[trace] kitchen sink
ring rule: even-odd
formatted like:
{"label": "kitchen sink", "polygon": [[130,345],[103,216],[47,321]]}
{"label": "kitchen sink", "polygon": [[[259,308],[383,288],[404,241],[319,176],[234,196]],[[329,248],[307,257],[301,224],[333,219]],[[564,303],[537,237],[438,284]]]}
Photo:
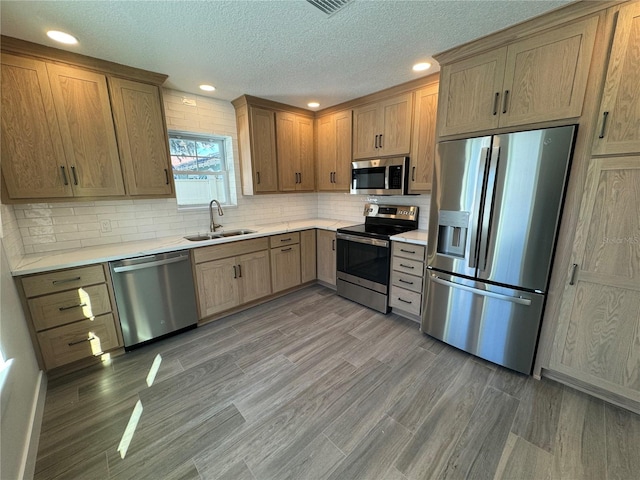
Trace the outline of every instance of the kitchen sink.
{"label": "kitchen sink", "polygon": [[254,233],[256,233],[256,230],[245,229],[237,229],[215,233],[208,233],[186,236],[184,238],[190,241],[204,241],[216,239],[220,238],[224,238],[243,235]]}

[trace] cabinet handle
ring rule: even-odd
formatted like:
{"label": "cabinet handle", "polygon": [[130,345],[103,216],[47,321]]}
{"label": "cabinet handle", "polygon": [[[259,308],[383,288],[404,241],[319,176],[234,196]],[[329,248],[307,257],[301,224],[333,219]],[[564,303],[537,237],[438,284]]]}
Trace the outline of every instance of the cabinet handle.
{"label": "cabinet handle", "polygon": [[607,111],[603,112],[603,117],[601,130],[600,134],[598,138],[601,139],[603,139],[605,135],[606,125],[609,113],[610,112]]}
{"label": "cabinet handle", "polygon": [[64,184],[65,186],[69,185],[66,173],[65,168],[64,166],[60,166],[61,170]]}
{"label": "cabinet handle", "polygon": [[574,285],[575,283],[576,276],[578,264],[574,263],[572,266],[572,271],[570,277],[569,285]]}
{"label": "cabinet handle", "polygon": [[302,183],[301,180],[301,173],[298,173],[298,183],[302,184],[300,183]]}
{"label": "cabinet handle", "polygon": [[241,264],[237,266],[238,270],[238,278],[242,278]]}
{"label": "cabinet handle", "polygon": [[291,251],[292,249],[292,247],[288,247],[288,248],[281,249],[281,252]]}
{"label": "cabinet handle", "polygon": [[74,181],[74,185],[78,185],[78,181],[76,173],[76,170],[74,166],[70,166],[71,170]]}
{"label": "cabinet handle", "polygon": [[332,251],[335,251],[336,240],[334,238],[332,241]]}
{"label": "cabinet handle", "polygon": [[260,184],[260,173],[258,172],[256,172],[256,176],[257,184]]}
{"label": "cabinet handle", "polygon": [[166,185],[169,185],[169,180],[168,169],[165,168],[164,171],[165,173]]}
{"label": "cabinet handle", "polygon": [[76,308],[84,307],[88,305],[86,303],[82,303],[80,304],[69,306],[63,307],[59,307],[59,311],[64,311]]}
{"label": "cabinet handle", "polygon": [[287,242],[293,240],[291,239],[293,238],[289,237],[285,239],[280,239],[281,242]]}
{"label": "cabinet handle", "polygon": [[400,264],[400,266],[406,268],[413,269],[416,267],[408,265]]}
{"label": "cabinet handle", "polygon": [[405,280],[400,278],[399,280],[398,278],[399,282],[407,284],[412,285],[415,283],[411,281],[407,281]]}
{"label": "cabinet handle", "polygon": [[238,278],[237,275],[237,267],[235,264],[233,267],[233,277],[234,279]]}
{"label": "cabinet handle", "polygon": [[494,116],[497,115],[498,111],[498,106],[500,94],[501,93],[497,92],[495,93],[493,109],[493,114]]}
{"label": "cabinet handle", "polygon": [[378,145],[378,139],[379,135],[376,135],[375,138],[375,147],[376,149],[379,148]]}
{"label": "cabinet handle", "polygon": [[96,337],[91,336],[91,337],[77,341],[68,343],[68,346],[72,346],[86,342],[89,342],[95,340]]}
{"label": "cabinet handle", "polygon": [[415,254],[416,252],[417,251],[412,251],[406,250],[401,248],[400,251],[406,253]]}
{"label": "cabinet handle", "polygon": [[415,174],[416,168],[414,165],[412,168],[412,181],[415,182]]}
{"label": "cabinet handle", "polygon": [[331,183],[336,183],[335,178],[335,172],[331,172],[330,177]]}
{"label": "cabinet handle", "polygon": [[382,143],[383,136],[381,133],[379,136],[379,148],[382,148],[383,146],[383,141]]}
{"label": "cabinet handle", "polygon": [[505,114],[507,113],[508,106],[509,90],[505,90],[504,94],[503,103],[503,109],[502,113]]}
{"label": "cabinet handle", "polygon": [[73,282],[81,280],[81,277],[79,276],[77,277],[76,277],[60,280],[55,280],[51,283],[54,285],[62,284],[67,283]]}
{"label": "cabinet handle", "polygon": [[408,301],[403,299],[399,297],[398,296],[398,300],[404,303],[410,304],[414,302],[411,301]]}

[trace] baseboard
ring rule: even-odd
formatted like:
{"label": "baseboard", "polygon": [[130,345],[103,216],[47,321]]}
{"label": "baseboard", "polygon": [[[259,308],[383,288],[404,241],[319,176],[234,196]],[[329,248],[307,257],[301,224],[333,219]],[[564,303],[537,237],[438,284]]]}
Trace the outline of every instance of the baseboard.
{"label": "baseboard", "polygon": [[26,448],[23,456],[21,476],[18,477],[24,480],[30,480],[34,478],[36,460],[44,410],[47,386],[47,378],[42,370],[39,374],[35,393],[36,397],[33,403],[29,423],[29,433],[28,438],[25,444]]}

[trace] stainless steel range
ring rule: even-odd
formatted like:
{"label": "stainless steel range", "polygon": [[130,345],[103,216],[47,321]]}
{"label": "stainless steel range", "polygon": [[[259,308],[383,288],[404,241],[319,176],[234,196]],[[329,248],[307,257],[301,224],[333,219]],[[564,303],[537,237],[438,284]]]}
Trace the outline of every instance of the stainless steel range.
{"label": "stainless steel range", "polygon": [[365,223],[337,229],[337,294],[384,313],[389,313],[388,299],[391,252],[390,237],[397,234],[418,229],[418,207],[370,204],[364,204]]}

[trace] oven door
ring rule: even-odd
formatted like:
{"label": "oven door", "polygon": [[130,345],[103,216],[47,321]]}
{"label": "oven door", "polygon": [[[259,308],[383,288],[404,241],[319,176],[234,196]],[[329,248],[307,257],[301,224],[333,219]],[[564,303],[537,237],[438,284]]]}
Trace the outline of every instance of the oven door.
{"label": "oven door", "polygon": [[387,295],[390,265],[390,252],[389,241],[337,232],[337,278],[375,291]]}

